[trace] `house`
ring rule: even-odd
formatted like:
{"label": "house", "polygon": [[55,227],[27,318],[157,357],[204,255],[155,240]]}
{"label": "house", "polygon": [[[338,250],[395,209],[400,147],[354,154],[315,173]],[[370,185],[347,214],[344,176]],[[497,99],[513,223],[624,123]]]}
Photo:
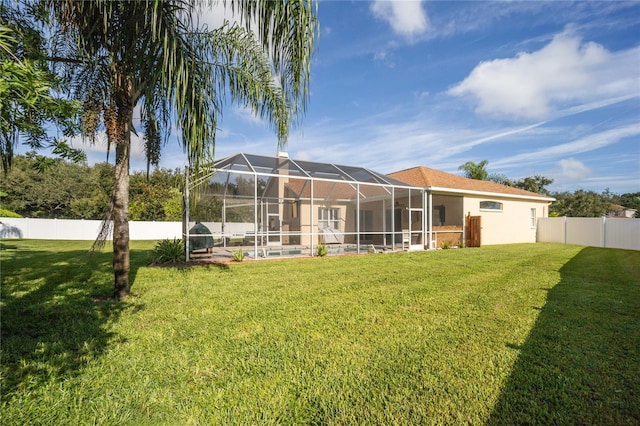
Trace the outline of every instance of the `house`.
{"label": "house", "polygon": [[388,174],[392,178],[426,189],[427,205],[431,206],[427,213],[430,217],[432,240],[431,248],[441,247],[445,240],[452,244],[461,240],[464,231],[466,244],[474,246],[497,244],[535,242],[537,219],[548,216],[549,206],[554,198],[488,181],[475,180],[425,167],[416,167]]}
{"label": "house", "polygon": [[620,205],[614,204],[610,204],[609,211],[606,216],[608,217],[625,218],[634,218],[636,214],[637,210],[636,209],[628,208]]}
{"label": "house", "polygon": [[[330,253],[400,250],[419,250],[439,248],[444,244],[459,245],[466,241],[468,245],[493,244],[516,242],[535,242],[536,218],[546,216],[551,198],[489,182],[474,181],[446,173],[421,167],[386,175],[361,167],[290,159],[286,154],[267,156],[240,153],[216,161],[207,172],[196,176],[188,173],[187,188],[196,194],[187,204],[184,232],[185,241],[189,241],[189,232],[198,222],[208,229],[214,244],[225,246],[242,246],[252,257],[293,254],[314,254],[319,244],[328,245]],[[208,237],[199,233],[197,238]]]}

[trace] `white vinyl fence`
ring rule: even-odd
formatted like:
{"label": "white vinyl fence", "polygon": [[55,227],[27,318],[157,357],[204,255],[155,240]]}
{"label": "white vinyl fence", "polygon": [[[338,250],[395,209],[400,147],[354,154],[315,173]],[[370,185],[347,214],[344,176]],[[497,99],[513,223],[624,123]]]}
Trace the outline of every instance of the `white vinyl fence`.
{"label": "white vinyl fence", "polygon": [[640,250],[640,219],[612,218],[573,218],[562,217],[558,218],[539,218],[537,229],[537,242],[549,242],[621,249]]}
{"label": "white vinyl fence", "polygon": [[[66,240],[95,240],[100,232],[101,220],[38,219],[30,218],[8,218],[0,217],[0,238],[7,239],[14,238],[37,239]],[[182,222],[130,221],[130,240],[156,240],[178,238],[182,238]],[[110,232],[107,238],[111,240],[112,236]]]}

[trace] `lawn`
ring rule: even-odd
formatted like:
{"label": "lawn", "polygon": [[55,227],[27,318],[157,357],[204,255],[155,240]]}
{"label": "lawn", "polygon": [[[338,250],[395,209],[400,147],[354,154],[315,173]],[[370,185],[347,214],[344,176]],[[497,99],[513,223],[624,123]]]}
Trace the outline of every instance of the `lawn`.
{"label": "lawn", "polygon": [[549,244],[528,244],[439,251],[248,262],[180,269],[148,267],[153,243],[132,243],[132,297],[121,303],[103,298],[112,291],[111,252],[86,255],[90,242],[3,241],[1,253],[2,293],[1,424],[6,425],[42,424],[161,425],[220,424],[491,424],[640,424],[640,252]]}

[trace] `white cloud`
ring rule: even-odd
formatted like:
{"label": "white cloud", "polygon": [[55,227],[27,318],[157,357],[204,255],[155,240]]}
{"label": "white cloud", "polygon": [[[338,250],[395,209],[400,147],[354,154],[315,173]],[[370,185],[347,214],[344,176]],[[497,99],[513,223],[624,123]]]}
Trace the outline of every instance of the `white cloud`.
{"label": "white cloud", "polygon": [[236,22],[239,23],[240,21],[239,17],[235,16],[229,8],[222,2],[215,2],[206,7],[205,7],[194,15],[197,20],[196,25],[199,27],[206,25],[209,30],[215,29],[221,27],[226,20],[232,23]]}
{"label": "white cloud", "polygon": [[561,168],[562,174],[566,177],[573,180],[582,180],[587,178],[591,176],[593,171],[580,161],[573,158],[569,158],[558,161]]}
{"label": "white cloud", "polygon": [[[382,63],[386,66],[390,68],[395,68],[396,63],[392,60],[393,55],[389,55],[389,51],[386,49],[380,49],[375,52],[373,57],[374,61],[377,61]],[[396,46],[390,45],[391,49],[392,48]]]}
{"label": "white cloud", "polygon": [[426,100],[429,96],[430,95],[429,91],[421,91],[423,92],[419,92],[415,93],[416,98],[420,101],[422,101]]}
{"label": "white cloud", "polygon": [[449,94],[457,96],[470,96],[477,101],[476,112],[502,118],[529,119],[547,119],[560,108],[579,108],[577,104],[601,101],[605,98],[617,98],[635,93],[637,97],[640,76],[637,59],[640,52],[640,47],[620,52],[610,52],[597,43],[585,42],[568,31],[555,36],[551,42],[540,50],[530,53],[523,52],[512,58],[491,60],[478,64],[466,79],[449,90]]}
{"label": "white cloud", "polygon": [[388,23],[395,33],[411,41],[421,35],[425,34],[429,28],[429,19],[421,1],[405,1],[377,0],[371,4],[370,9],[375,17]]}
{"label": "white cloud", "polygon": [[[98,162],[105,162],[107,159],[107,139],[105,131],[101,131],[96,134],[93,144],[88,138],[84,140],[81,136],[75,136],[69,140],[71,146],[75,148],[83,150],[87,156],[87,160],[89,164],[94,164]],[[144,148],[144,138],[141,132],[138,137],[132,133],[131,136],[131,169],[141,169],[146,167],[146,158]],[[112,145],[109,149],[109,162],[113,163],[115,159],[115,146]]]}
{"label": "white cloud", "polygon": [[503,158],[496,161],[492,161],[492,165],[499,167],[506,167],[515,168],[546,161],[562,156],[593,151],[614,144],[618,143],[627,138],[637,137],[640,133],[640,124],[635,123],[626,126],[622,126],[597,133],[593,133],[573,141],[548,147]]}
{"label": "white cloud", "polygon": [[387,57],[387,51],[383,49],[384,50],[379,50],[374,53],[374,60],[378,61],[383,60],[385,60]]}
{"label": "white cloud", "polygon": [[[304,136],[294,131],[290,139],[289,152],[292,157],[343,164],[363,165],[377,171],[386,173],[418,165],[424,165],[455,173],[458,165],[476,157],[490,160],[491,171],[498,171],[512,177],[536,173],[557,164],[560,160],[603,149],[616,144],[631,145],[640,134],[640,123],[608,123],[615,126],[598,131],[591,125],[570,137],[571,129],[564,126],[555,127],[544,121],[522,126],[471,128],[462,128],[454,122],[441,121],[440,116],[431,110],[416,114],[402,108],[390,110],[344,122],[335,118],[305,124]],[[267,146],[274,146],[272,139]]]}
{"label": "white cloud", "polygon": [[503,138],[512,138],[520,134],[529,134],[544,123],[509,128],[498,131],[491,129],[479,131],[461,128],[448,122],[442,123],[431,113],[412,114],[401,108],[388,110],[377,114],[343,122],[332,119],[305,125],[304,137],[297,132],[292,135],[289,151],[292,158],[310,159],[316,161],[326,161],[341,164],[358,164],[385,173],[419,165],[425,165],[455,172],[458,165],[464,162],[455,157],[469,151],[480,145],[500,142]]}
{"label": "white cloud", "polygon": [[265,123],[260,117],[255,114],[251,107],[242,105],[238,106],[234,105],[233,109],[234,115],[241,119],[243,121],[250,124],[255,125],[260,125]]}
{"label": "white cloud", "polygon": [[[93,154],[104,154],[106,159],[107,145],[107,138],[105,132],[98,132],[95,138],[95,143],[92,143],[87,140],[83,142],[81,137],[78,136],[71,139],[72,146],[85,150],[85,152]],[[145,158],[144,145],[144,138],[142,134],[136,135],[132,133],[131,136],[131,158],[136,160]],[[115,156],[115,146],[110,147],[111,152],[110,157]]]}

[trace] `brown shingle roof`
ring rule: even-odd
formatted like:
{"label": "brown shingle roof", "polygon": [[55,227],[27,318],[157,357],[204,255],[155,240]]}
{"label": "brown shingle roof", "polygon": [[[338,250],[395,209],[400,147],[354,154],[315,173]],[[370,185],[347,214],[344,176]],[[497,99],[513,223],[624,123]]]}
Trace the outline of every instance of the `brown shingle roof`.
{"label": "brown shingle roof", "polygon": [[623,211],[627,209],[627,208],[621,205],[616,204],[612,203],[609,206],[609,210],[614,211]]}
{"label": "brown shingle roof", "polygon": [[431,188],[448,189],[460,191],[473,191],[499,194],[507,196],[512,195],[522,197],[532,197],[553,200],[553,198],[540,194],[500,184],[490,181],[475,180],[433,169],[426,167],[420,166],[388,174],[391,177],[422,188]]}

